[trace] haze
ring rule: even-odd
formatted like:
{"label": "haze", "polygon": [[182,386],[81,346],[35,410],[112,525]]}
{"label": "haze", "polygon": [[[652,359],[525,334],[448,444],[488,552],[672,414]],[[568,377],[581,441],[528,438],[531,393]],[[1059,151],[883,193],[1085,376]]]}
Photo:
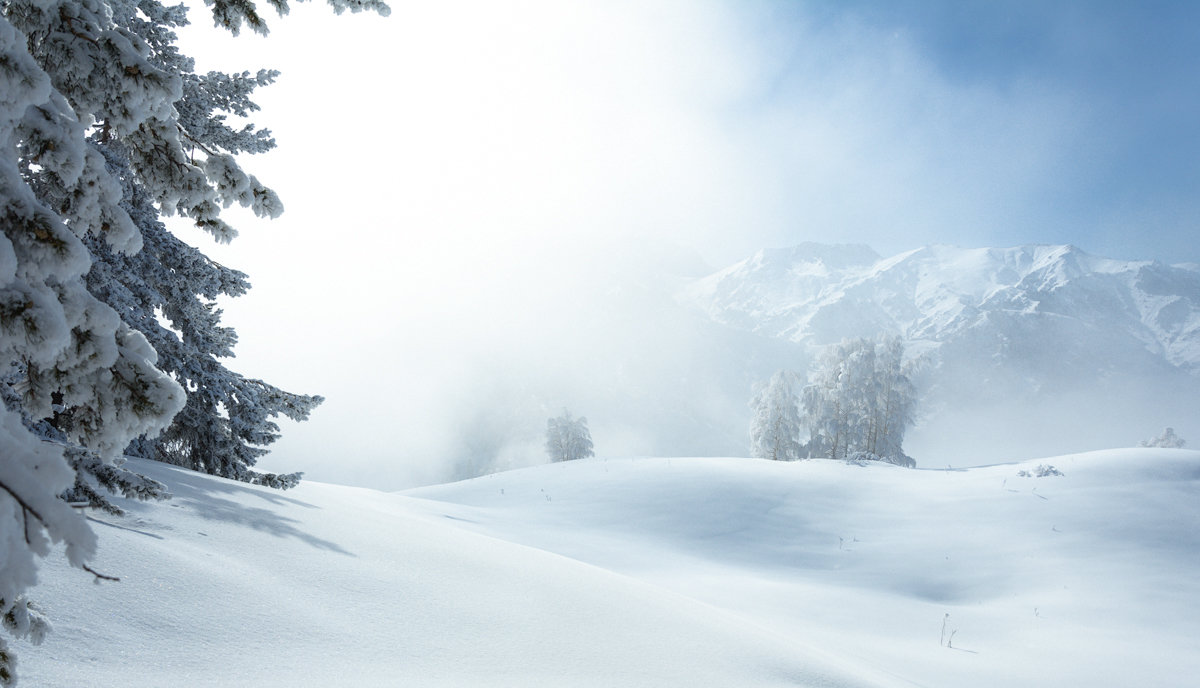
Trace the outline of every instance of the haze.
{"label": "haze", "polygon": [[[281,147],[245,166],[281,194],[288,212],[272,224],[234,215],[243,235],[225,248],[194,237],[216,260],[249,273],[255,289],[224,306],[241,339],[233,369],[291,390],[329,398],[308,423],[290,426],[261,466],[269,470],[304,470],[311,479],[400,489],[491,469],[539,463],[545,418],[565,408],[590,418],[598,455],[726,453],[745,441],[745,406],[752,377],[788,363],[795,352],[782,343],[764,343],[748,361],[740,340],[673,311],[657,295],[764,248],[808,241],[866,243],[885,255],[932,243],[985,246],[1067,242],[1111,258],[1200,262],[1196,243],[1200,50],[1187,34],[1199,11],[1187,3],[1113,9],[1092,3],[1010,4],[987,8],[957,3],[615,2],[488,2],[394,3],[392,17],[334,16],[326,7],[305,5],[271,22],[272,36],[225,38],[196,7],[183,48],[202,57],[197,70],[279,68],[284,76],[260,94],[256,122],[273,130]],[[695,403],[699,418],[680,419],[672,401],[682,395]],[[934,447],[928,463],[948,463]]]}

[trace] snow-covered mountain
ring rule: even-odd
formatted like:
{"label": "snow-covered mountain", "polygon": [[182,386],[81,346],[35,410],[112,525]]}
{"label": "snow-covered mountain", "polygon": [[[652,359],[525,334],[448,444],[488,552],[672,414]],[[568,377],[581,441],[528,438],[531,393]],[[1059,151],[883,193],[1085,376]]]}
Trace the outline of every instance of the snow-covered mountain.
{"label": "snow-covered mountain", "polygon": [[[1200,374],[1200,271],[1193,265],[1166,265],[1156,262],[1110,260],[1092,256],[1073,246],[1025,246],[1002,249],[964,249],[947,246],[931,246],[884,258],[865,246],[804,244],[786,249],[766,250],[688,286],[688,298],[716,321],[791,341],[826,345],[848,336],[872,336],[881,332],[902,334],[921,352],[962,346],[965,340],[995,343],[995,362],[1015,359],[1031,349],[1043,350],[1052,335],[1059,353],[1090,350],[1102,343],[1126,365],[1141,357],[1146,365],[1164,364],[1194,374]],[[1014,340],[1036,329],[1037,341]]]}
{"label": "snow-covered mountain", "polygon": [[1117,432],[1133,438],[1150,433],[1156,424],[1192,424],[1200,406],[1196,377],[1200,377],[1200,267],[1099,258],[1070,245],[969,249],[933,245],[886,258],[861,245],[807,245],[760,251],[747,259],[687,285],[681,299],[719,324],[804,345],[812,351],[846,337],[898,334],[906,337],[910,354],[924,363],[922,382],[929,399],[925,429],[952,416],[954,427],[995,419],[999,406],[1022,406],[1045,425],[1049,418],[1094,414],[1112,435],[1087,446],[1030,447],[1031,451],[1062,451],[1122,443]]}

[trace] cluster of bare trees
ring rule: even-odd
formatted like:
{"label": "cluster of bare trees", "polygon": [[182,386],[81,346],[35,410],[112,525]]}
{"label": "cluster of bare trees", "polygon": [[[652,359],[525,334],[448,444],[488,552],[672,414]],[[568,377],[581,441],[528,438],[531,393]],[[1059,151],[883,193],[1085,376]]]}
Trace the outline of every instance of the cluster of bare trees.
{"label": "cluster of bare trees", "polygon": [[913,424],[916,405],[916,390],[911,379],[911,365],[905,363],[903,341],[898,337],[846,340],[828,349],[805,385],[795,373],[781,370],[759,389],[751,403],[755,413],[751,424],[751,452],[754,457],[787,460],[811,457],[880,460],[911,467],[916,462],[903,453],[902,444],[906,429]]}

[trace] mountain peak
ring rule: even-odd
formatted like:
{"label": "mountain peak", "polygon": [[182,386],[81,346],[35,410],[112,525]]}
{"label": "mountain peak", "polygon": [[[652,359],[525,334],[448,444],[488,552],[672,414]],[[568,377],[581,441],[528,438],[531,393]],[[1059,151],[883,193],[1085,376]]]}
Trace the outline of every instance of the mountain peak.
{"label": "mountain peak", "polygon": [[[897,334],[935,348],[971,340],[972,355],[986,357],[1015,355],[1012,342],[1032,336],[1028,349],[1076,351],[1078,362],[1114,356],[1121,351],[1200,373],[1200,273],[1188,266],[1161,266],[1147,273],[1145,261],[1120,261],[1093,256],[1073,245],[1028,245],[1005,248],[965,248],[935,244],[885,258],[862,244],[832,245],[805,243],[788,248],[768,249],[698,282],[687,297],[718,322],[768,336],[816,346],[863,334]],[[989,339],[1011,341],[1005,350],[975,351]],[[1047,329],[1055,330],[1063,342],[1045,342]],[[1100,367],[1115,365],[1111,361],[1093,360]],[[1045,318],[1059,319],[1051,329]]]}
{"label": "mountain peak", "polygon": [[841,269],[859,266],[869,266],[880,259],[880,255],[866,244],[827,244],[812,242],[805,242],[788,247],[760,250],[749,260],[761,265],[770,264],[779,265],[820,264],[830,269]]}
{"label": "mountain peak", "polygon": [[801,371],[817,357],[821,348],[846,338],[896,334],[904,338],[909,354],[919,359],[926,417],[919,426],[916,456],[924,448],[949,447],[960,441],[976,449],[985,445],[1001,455],[1074,436],[1074,441],[1117,443],[1141,436],[1145,427],[1188,423],[1200,406],[1196,377],[1200,377],[1200,267],[1100,258],[1071,245],[1028,245],[1004,248],[964,248],[935,244],[878,260],[864,247],[806,245],[763,252],[689,286],[679,297],[719,324],[796,346],[790,366]]}

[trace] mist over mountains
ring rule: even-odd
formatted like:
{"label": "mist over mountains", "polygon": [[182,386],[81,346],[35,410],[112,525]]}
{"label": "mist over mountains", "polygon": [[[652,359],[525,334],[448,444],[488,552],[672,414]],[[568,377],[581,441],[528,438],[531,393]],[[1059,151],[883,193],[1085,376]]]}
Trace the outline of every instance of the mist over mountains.
{"label": "mist over mountains", "polygon": [[[848,336],[871,336],[880,332],[902,334],[923,352],[944,347],[951,358],[966,339],[984,344],[992,334],[999,345],[993,352],[998,363],[1023,358],[1038,361],[1036,350],[1010,349],[1003,341],[1030,324],[1068,338],[1071,357],[1053,356],[1054,365],[1079,362],[1086,369],[1106,358],[1123,366],[1138,363],[1157,368],[1162,364],[1192,373],[1200,372],[1200,271],[1197,266],[1111,260],[1094,257],[1072,246],[1026,246],[1003,249],[965,249],[934,245],[883,259],[866,246],[803,244],[789,249],[767,250],[687,286],[686,298],[720,323],[792,341],[824,345]],[[1097,348],[1094,356],[1078,355],[1075,350]],[[1040,344],[1020,338],[1009,344]]]}
{"label": "mist over mountains", "polygon": [[809,356],[841,338],[892,334],[904,336],[910,356],[921,361],[922,419],[910,436],[909,453],[934,465],[953,464],[955,451],[969,447],[975,456],[996,460],[1078,449],[1130,445],[1166,424],[1194,436],[1200,397],[1196,390],[1200,366],[1200,270],[1196,265],[1102,259],[1070,245],[969,249],[933,245],[885,258],[865,246],[802,244],[791,248],[766,250],[685,286],[679,300],[714,321],[732,328],[801,345]]}
{"label": "mist over mountains", "polygon": [[824,346],[848,337],[902,335],[909,357],[918,361],[919,419],[907,436],[904,449],[924,467],[974,465],[1137,444],[1172,425],[1184,439],[1200,437],[1200,266],[1102,259],[1069,245],[970,249],[933,245],[886,257],[865,246],[808,244],[765,250],[716,272],[677,247],[648,247],[618,266],[600,260],[584,267],[592,273],[548,297],[537,325],[512,330],[508,343],[493,334],[489,346],[463,364],[466,387],[449,387],[439,403],[450,420],[430,430],[427,454],[451,459],[442,481],[544,462],[545,421],[565,409],[587,417],[599,456],[745,456],[748,451],[749,402],[755,383],[784,368],[806,374]]}

